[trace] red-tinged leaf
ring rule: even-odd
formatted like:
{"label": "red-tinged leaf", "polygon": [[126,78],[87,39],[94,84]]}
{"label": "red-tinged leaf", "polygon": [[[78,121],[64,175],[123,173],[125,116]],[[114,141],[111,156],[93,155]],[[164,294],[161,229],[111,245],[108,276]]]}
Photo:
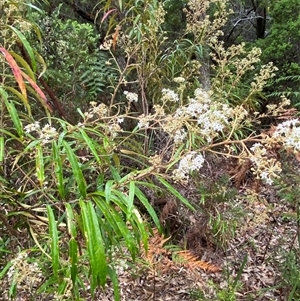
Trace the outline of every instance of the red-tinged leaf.
{"label": "red-tinged leaf", "polygon": [[28,75],[23,72],[22,73],[23,77],[29,82],[32,87],[37,93],[41,98],[43,102],[43,105],[51,112],[53,111],[51,107],[48,103],[47,99],[44,93],[40,88]]}
{"label": "red-tinged leaf", "polygon": [[13,57],[5,48],[1,47],[0,46],[0,51],[2,52],[10,66],[14,75],[15,79],[17,82],[21,91],[21,92],[26,100],[27,99],[27,95],[24,81],[21,73],[22,73],[21,69],[20,68]]}
{"label": "red-tinged leaf", "polygon": [[111,13],[117,10],[115,7],[114,9],[112,9],[105,13],[101,21],[101,26],[102,24],[107,18]]}

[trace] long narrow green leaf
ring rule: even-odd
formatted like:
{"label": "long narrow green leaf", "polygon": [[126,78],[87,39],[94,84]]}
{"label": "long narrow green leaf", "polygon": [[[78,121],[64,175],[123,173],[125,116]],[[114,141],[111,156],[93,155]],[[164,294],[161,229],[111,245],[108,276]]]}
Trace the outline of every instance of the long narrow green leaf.
{"label": "long narrow green leaf", "polygon": [[[136,242],[131,232],[128,228],[126,224],[120,211],[116,211],[112,206],[111,208],[111,213],[114,219],[117,224],[123,238],[124,238],[126,245],[134,259],[136,252],[137,249]],[[127,198],[122,193],[118,191],[114,191],[114,193],[111,198],[111,202],[115,203],[122,211],[122,212],[126,213],[127,211]]]}
{"label": "long narrow green leaf", "polygon": [[51,251],[52,265],[54,276],[56,277],[58,276],[59,262],[59,251],[58,236],[58,232],[55,219],[54,214],[51,207],[48,204],[47,206],[47,211],[49,222],[49,232],[51,240]]}
{"label": "long narrow green leaf", "polygon": [[28,63],[18,54],[14,52],[9,53],[14,57],[17,62],[20,63],[25,70],[27,75],[33,80],[36,81],[34,72],[32,70]]}
{"label": "long narrow green leaf", "polygon": [[113,216],[113,209],[110,205],[105,202],[104,202],[103,198],[100,197],[96,195],[93,195],[92,198],[95,203],[105,218],[105,224],[109,224],[109,226],[113,229],[115,237],[116,236],[121,236],[121,232]]}
{"label": "long narrow green leaf", "polygon": [[12,92],[15,96],[21,100],[26,107],[29,113],[29,115],[31,115],[30,111],[31,109],[28,102],[27,98],[21,93],[16,89],[12,87],[4,86],[5,90]]}
{"label": "long narrow green leaf", "polygon": [[0,138],[0,162],[3,162],[4,160],[4,148],[5,144],[4,142],[4,138],[2,135]]}
{"label": "long narrow green leaf", "polygon": [[67,223],[69,235],[74,238],[78,237],[77,236],[77,230],[76,226],[74,213],[72,208],[70,204],[68,203],[65,204],[65,205],[67,216]]}
{"label": "long narrow green leaf", "polygon": [[145,223],[141,216],[139,211],[135,208],[134,207],[132,214],[132,218],[131,225],[133,220],[139,229],[137,234],[136,235],[137,237],[141,236],[143,242],[144,248],[147,252],[148,248],[148,231],[146,230]]}
{"label": "long narrow green leaf", "polygon": [[114,291],[114,299],[115,301],[119,301],[121,300],[119,287],[118,276],[115,270],[111,268],[109,268],[108,271],[108,273],[112,282]]}
{"label": "long narrow green leaf", "polygon": [[64,185],[64,180],[63,171],[62,160],[60,155],[60,151],[58,145],[56,141],[53,141],[52,146],[52,157],[54,164],[54,171],[56,178],[57,182],[57,186],[59,194],[62,199],[65,199],[66,193]]}
{"label": "long narrow green leaf", "polygon": [[76,283],[76,279],[78,274],[78,242],[73,238],[71,238],[69,242],[69,255],[71,266],[70,271],[71,269],[71,279],[74,285]]}
{"label": "long narrow green leaf", "polygon": [[21,122],[17,111],[13,103],[7,99],[7,94],[4,90],[0,88],[0,94],[2,95],[8,111],[13,122],[15,128],[19,136],[19,137],[23,137],[24,133],[23,131],[23,127]]}
{"label": "long narrow green leaf", "polygon": [[16,28],[12,26],[8,25],[9,28],[13,30],[20,40],[21,42],[24,46],[30,58],[30,60],[31,66],[33,71],[36,72],[36,67],[37,67],[35,58],[33,49],[32,48],[24,35]]}
{"label": "long narrow green leaf", "polygon": [[44,163],[43,150],[41,146],[41,144],[37,144],[36,147],[36,173],[38,181],[39,181],[40,187],[43,187],[43,184],[45,180],[45,174]]}
{"label": "long narrow green leaf", "polygon": [[146,197],[142,191],[136,186],[135,189],[135,193],[140,202],[141,202],[146,209],[149,214],[154,222],[156,226],[159,230],[161,233],[162,229],[159,220],[159,219],[152,205],[151,205]]}
{"label": "long narrow green leaf", "polygon": [[87,144],[93,155],[96,160],[100,165],[101,163],[101,161],[99,155],[98,157],[98,153],[93,141],[86,133],[82,128],[80,128],[80,132],[83,138]]}
{"label": "long narrow green leaf", "polygon": [[135,188],[135,182],[133,181],[131,181],[129,185],[129,192],[127,206],[127,220],[130,220],[133,208],[134,208],[134,204]]}
{"label": "long narrow green leaf", "polygon": [[168,191],[176,197],[184,204],[190,209],[195,212],[196,210],[185,197],[182,196],[175,188],[162,178],[157,176],[157,178],[168,190]]}
{"label": "long narrow green leaf", "polygon": [[109,203],[111,198],[111,194],[112,186],[114,183],[114,181],[112,180],[108,180],[105,185],[105,198],[107,203]]}
{"label": "long narrow green leaf", "polygon": [[78,259],[78,243],[76,240],[77,234],[76,223],[72,207],[69,203],[65,203],[66,210],[67,222],[67,226],[69,234],[71,237],[69,241],[69,258],[71,265],[70,272],[71,270],[71,278],[73,283],[75,285],[78,272],[78,265],[77,267]]}
{"label": "long narrow green leaf", "polygon": [[85,179],[79,165],[79,163],[76,157],[76,156],[68,143],[69,142],[63,141],[62,143],[66,151],[68,159],[69,159],[72,169],[75,180],[77,183],[81,197],[85,199],[86,197],[86,193],[87,187]]}
{"label": "long narrow green leaf", "polygon": [[[126,245],[132,256],[134,258],[137,250],[137,246],[136,241],[130,230],[128,228],[125,221],[124,221],[122,217],[121,212],[118,212],[113,206],[108,204],[99,198],[94,196],[93,199],[98,207],[101,211],[103,214],[105,218],[105,222],[110,224],[110,225],[113,229],[117,235],[122,236],[125,241]],[[114,197],[113,201],[117,206],[119,202],[116,199],[116,197]]]}
{"label": "long narrow green leaf", "polygon": [[90,263],[91,271],[91,293],[94,294],[95,289],[98,284],[104,286],[106,282],[107,272],[107,268],[108,269],[106,260],[104,244],[103,241],[96,213],[94,208],[92,202],[85,203],[84,201],[80,200],[80,204],[82,216],[84,230],[84,234],[87,244],[88,254]]}

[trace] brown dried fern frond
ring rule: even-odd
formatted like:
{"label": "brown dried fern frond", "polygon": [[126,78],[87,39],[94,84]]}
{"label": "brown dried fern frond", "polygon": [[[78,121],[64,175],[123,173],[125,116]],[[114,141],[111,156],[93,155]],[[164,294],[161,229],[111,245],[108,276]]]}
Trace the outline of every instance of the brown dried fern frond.
{"label": "brown dried fern frond", "polygon": [[196,256],[192,254],[189,250],[183,250],[181,251],[177,251],[176,254],[182,261],[183,265],[192,270],[196,269],[194,268],[199,268],[207,272],[217,272],[221,270],[221,268],[215,265],[205,262],[201,260]]}
{"label": "brown dried fern frond", "polygon": [[[154,265],[156,270],[164,273],[182,267],[182,265],[192,272],[194,272],[197,267],[207,272],[216,272],[221,270],[221,268],[215,265],[199,260],[199,258],[191,253],[189,250],[177,251],[171,251],[164,247],[165,243],[170,240],[171,237],[166,238],[162,235],[160,235],[157,229],[153,229],[153,236],[149,239],[148,248],[148,252],[144,254],[145,259],[150,265]],[[177,257],[180,260],[172,260]]]}

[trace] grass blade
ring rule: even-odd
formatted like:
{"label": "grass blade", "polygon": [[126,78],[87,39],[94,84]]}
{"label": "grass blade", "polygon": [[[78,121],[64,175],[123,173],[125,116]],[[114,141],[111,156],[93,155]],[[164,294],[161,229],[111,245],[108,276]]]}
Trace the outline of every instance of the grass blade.
{"label": "grass blade", "polygon": [[135,188],[135,182],[133,181],[131,181],[129,185],[129,193],[127,205],[127,220],[130,220],[132,212],[134,205]]}
{"label": "grass blade", "polygon": [[8,111],[13,122],[15,128],[19,136],[19,137],[23,137],[24,133],[23,131],[23,127],[21,121],[20,121],[18,113],[15,107],[13,102],[9,101],[7,98],[8,95],[7,94],[4,90],[0,88],[0,94],[2,95],[6,105]]}
{"label": "grass blade", "polygon": [[168,191],[176,197],[184,204],[190,209],[195,212],[196,211],[195,209],[186,198],[181,195],[175,188],[162,178],[161,177],[157,177],[157,178],[168,190]]}
{"label": "grass blade", "polygon": [[5,144],[4,142],[4,138],[2,135],[0,138],[0,163],[4,161],[4,148]]}
{"label": "grass blade", "polygon": [[114,291],[114,299],[115,301],[119,301],[121,300],[119,288],[118,276],[114,269],[110,268],[108,269],[108,273],[112,282]]}
{"label": "grass blade", "polygon": [[56,223],[52,209],[48,204],[47,206],[47,211],[49,222],[49,232],[51,240],[51,252],[52,264],[53,272],[55,277],[58,277],[59,261],[59,251],[58,236],[58,232],[57,228]]}
{"label": "grass blade", "polygon": [[135,194],[136,196],[146,209],[149,214],[154,222],[159,231],[161,232],[162,230],[159,220],[159,219],[154,209],[150,203],[149,202],[147,198],[141,190],[136,186],[135,189]]}
{"label": "grass blade", "polygon": [[43,184],[45,180],[45,179],[44,160],[42,146],[41,148],[41,144],[37,144],[36,147],[36,172],[37,178],[39,182],[41,189],[43,186]]}
{"label": "grass blade", "polygon": [[[125,241],[126,245],[132,256],[134,259],[136,252],[137,248],[136,246],[136,242],[131,232],[122,217],[122,213],[117,211],[114,207],[114,206],[108,204],[97,197],[93,197],[93,199],[100,210],[103,214],[105,218],[105,222],[109,223],[111,227],[112,227],[116,234],[122,236]],[[119,199],[114,196],[112,200],[118,207],[119,203],[123,203]],[[123,210],[127,207],[123,206]]]}
{"label": "grass blade", "polygon": [[99,155],[98,157],[98,153],[93,141],[86,133],[82,128],[80,128],[80,132],[82,136],[83,140],[84,139],[92,153],[94,157],[99,164],[101,164],[101,161]]}

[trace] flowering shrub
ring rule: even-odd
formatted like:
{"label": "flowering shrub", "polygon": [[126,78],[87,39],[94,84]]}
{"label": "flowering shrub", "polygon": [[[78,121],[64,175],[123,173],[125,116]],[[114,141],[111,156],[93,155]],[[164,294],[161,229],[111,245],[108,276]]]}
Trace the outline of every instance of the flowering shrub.
{"label": "flowering shrub", "polygon": [[[137,4],[131,11],[133,15],[120,21],[113,34],[108,35],[101,48],[109,54],[104,66],[115,66],[120,77],[109,87],[114,91],[104,100],[93,99],[86,110],[78,109],[80,121],[72,124],[62,119],[48,117],[36,120],[29,114],[19,113],[17,96],[29,107],[22,70],[14,67],[13,71],[22,94],[13,87],[0,89],[3,101],[1,122],[0,157],[6,167],[1,170],[1,179],[9,178],[3,182],[5,199],[14,216],[24,216],[37,247],[50,261],[53,273],[50,283],[61,283],[61,295],[68,295],[71,281],[75,296],[79,297],[79,284],[84,283],[78,270],[81,263],[88,258],[92,294],[98,285],[104,286],[108,275],[116,287],[117,277],[113,271],[114,263],[108,254],[115,246],[124,245],[134,259],[141,245],[147,247],[149,232],[148,217],[160,231],[161,226],[155,210],[144,192],[145,187],[166,194],[172,194],[194,211],[189,201],[176,190],[177,183],[188,183],[195,173],[200,173],[208,164],[207,153],[226,158],[233,157],[240,163],[250,161],[253,175],[271,185],[281,172],[280,161],[270,153],[275,149],[281,148],[292,149],[297,154],[300,148],[299,132],[300,124],[296,118],[279,124],[273,132],[258,132],[255,126],[264,118],[272,116],[279,117],[285,110],[289,100],[283,99],[278,106],[268,106],[265,114],[255,112],[259,104],[258,97],[276,69],[271,63],[258,67],[261,53],[258,47],[246,52],[245,45],[236,45],[226,49],[219,38],[222,34],[220,27],[226,23],[226,1],[190,1],[186,10],[187,26],[185,33],[193,36],[193,42],[183,38],[170,46],[161,25],[166,14],[160,1],[147,2],[142,11]],[[212,68],[213,74],[206,86],[199,79],[200,71],[207,58],[193,59],[205,49],[211,49]],[[68,80],[72,78],[71,67],[78,57],[73,53],[71,62],[64,40],[56,40],[57,51],[67,60]],[[92,36],[92,28],[70,22],[67,26],[76,32],[86,28],[88,37]],[[49,233],[41,235],[42,247],[35,235],[41,223],[47,226]],[[89,85],[89,78],[98,79],[92,68],[84,72],[81,79]],[[13,259],[8,275],[11,281],[18,261]],[[216,9],[212,19],[206,11],[212,3]],[[12,80],[7,68],[3,68],[3,77]],[[31,75],[35,76],[24,60],[20,60]],[[10,66],[16,67],[17,63],[12,58]],[[80,54],[81,60],[86,54],[87,48]],[[122,55],[117,55],[117,48]]]}

